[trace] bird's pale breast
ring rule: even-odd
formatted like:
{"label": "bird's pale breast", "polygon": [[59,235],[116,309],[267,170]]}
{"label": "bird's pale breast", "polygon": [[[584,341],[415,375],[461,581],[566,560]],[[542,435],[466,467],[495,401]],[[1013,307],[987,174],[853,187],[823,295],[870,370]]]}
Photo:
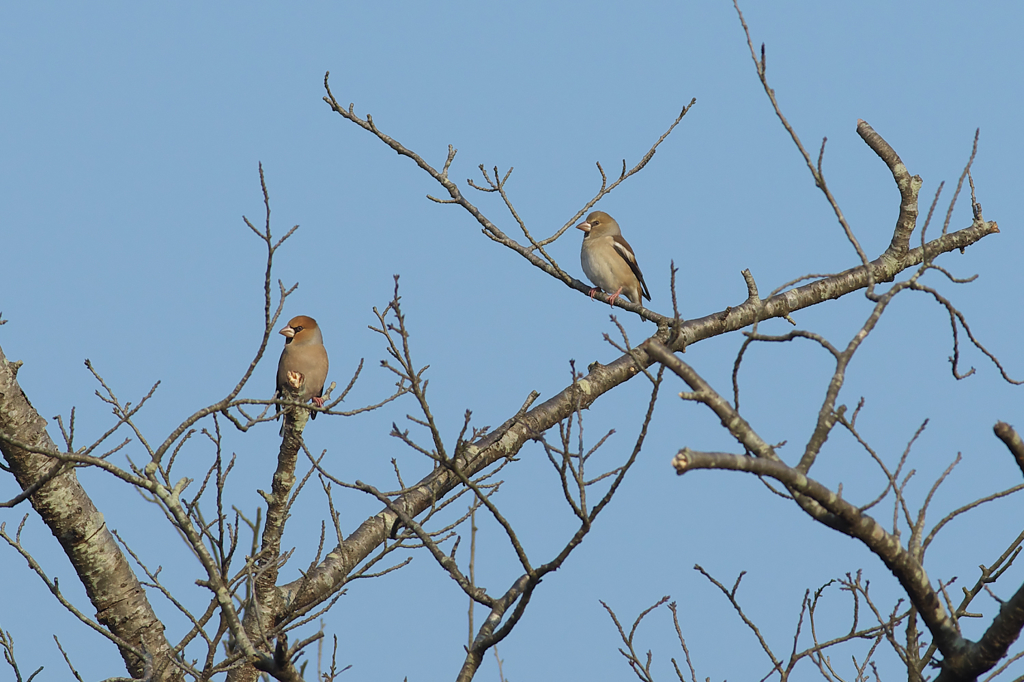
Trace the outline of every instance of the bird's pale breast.
{"label": "bird's pale breast", "polygon": [[[621,273],[617,273],[614,266],[618,264],[612,259],[605,257],[600,257],[599,250],[615,255],[612,236],[608,235],[600,237],[590,237],[585,240],[581,252],[581,265],[589,280],[596,286],[606,292],[615,292],[620,286]],[[620,266],[628,267],[623,260]]]}

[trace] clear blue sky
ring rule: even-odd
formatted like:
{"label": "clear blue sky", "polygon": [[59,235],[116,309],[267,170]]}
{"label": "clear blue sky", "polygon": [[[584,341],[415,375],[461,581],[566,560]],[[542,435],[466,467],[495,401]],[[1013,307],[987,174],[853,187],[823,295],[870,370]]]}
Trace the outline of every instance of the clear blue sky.
{"label": "clear blue sky", "polygon": [[[438,166],[450,143],[460,150],[451,176],[478,178],[477,164],[515,169],[508,189],[534,234],[548,235],[573,216],[598,188],[597,160],[608,170],[636,162],[693,96],[699,102],[646,168],[599,205],[618,220],[639,257],[658,312],[670,313],[669,261],[678,264],[682,315],[697,318],[745,300],[741,269],[750,268],[764,292],[803,273],[845,270],[857,259],[762,92],[730,1],[680,3],[313,3],[299,7],[267,4],[7,4],[0,12],[0,312],[0,344],[9,358],[25,361],[18,379],[44,418],[78,409],[77,442],[85,445],[111,422],[82,360],[89,358],[122,399],[135,401],[158,379],[164,383],[139,421],[157,441],[193,410],[225,394],[245,369],[260,337],[263,266],[259,244],[240,219],[264,220],[256,164],[265,165],[276,233],[302,225],[277,262],[276,277],[301,286],[285,312],[319,319],[339,384],[363,357],[368,365],[348,404],[373,403],[391,388],[382,339],[368,330],[399,272],[416,357],[428,370],[434,411],[453,443],[468,407],[477,425],[500,425],[534,388],[547,399],[569,382],[569,365],[611,360],[608,311],[484,238],[468,214],[424,199],[440,189],[414,165],[330,111],[321,100],[326,70],[336,97]],[[854,132],[857,118],[865,118],[924,180],[923,205],[943,180],[948,198],[981,127],[974,175],[986,218],[998,221],[1003,232],[941,262],[959,276],[982,275],[968,286],[927,278],[962,309],[978,335],[1016,377],[1024,377],[1020,346],[1024,71],[1019,53],[1024,7],[1016,3],[890,2],[824,3],[795,0],[744,7],[756,43],[767,42],[769,78],[788,117],[813,151],[827,135],[826,177],[867,252],[877,256],[889,242],[899,197],[888,171]],[[779,653],[788,653],[803,591],[863,566],[886,610],[896,582],[867,550],[817,526],[748,477],[703,471],[676,478],[668,462],[679,447],[736,451],[707,410],[675,399],[679,383],[671,380],[639,464],[581,549],[541,585],[523,621],[500,648],[509,680],[629,679],[613,626],[597,602],[603,598],[626,621],[667,593],[676,600],[699,677],[758,680],[768,663],[721,595],[691,568],[698,562],[727,584],[748,570],[740,596]],[[935,501],[937,514],[1018,480],[1020,473],[990,429],[999,418],[1023,427],[1021,395],[973,348],[963,354],[977,375],[957,383],[948,371],[951,342],[947,315],[922,295],[899,300],[851,368],[843,403],[868,398],[860,423],[880,454],[893,462],[924,418],[932,419],[915,449],[914,501],[960,451],[965,459]],[[418,552],[411,566],[384,579],[356,584],[324,621],[353,680],[452,679],[463,657],[466,598],[426,554]],[[0,625],[14,634],[23,671],[46,665],[42,680],[67,674],[50,635],[57,634],[86,680],[125,673],[114,648],[61,610],[12,550],[0,546]],[[829,377],[828,359],[807,344],[752,351],[742,376],[745,417],[791,459],[801,451]],[[409,400],[366,417],[317,420],[306,437],[339,477],[393,488],[392,457],[410,481],[430,466],[387,434],[415,405]],[[508,473],[499,500],[537,563],[548,559],[574,528],[543,451],[531,445]],[[87,471],[81,477],[111,526],[154,565],[174,566],[182,593],[205,599],[177,535],[134,492]],[[968,585],[1020,529],[1021,502],[1005,501],[951,525],[928,566],[931,577]],[[649,387],[638,379],[606,396],[589,413],[588,437],[614,426],[603,460],[614,467],[631,449]],[[229,441],[239,458],[233,504],[252,512],[268,482],[278,444],[275,425]],[[830,440],[819,476],[864,501],[881,489],[881,479],[849,437]],[[869,303],[857,295],[794,315],[798,324],[843,343],[868,315]],[[312,484],[295,513],[284,545],[300,547],[286,573],[290,579],[311,560],[327,505]],[[513,576],[510,551],[492,524],[482,520],[477,581],[501,593]],[[724,392],[741,337],[737,333],[693,346],[685,358]],[[92,612],[47,529],[31,519],[24,540],[82,609]],[[639,648],[652,648],[663,680],[677,651],[666,611],[641,630]],[[377,505],[353,493],[339,497],[343,531],[353,530]],[[552,256],[580,278],[579,235],[572,231],[551,247]],[[246,394],[270,397],[279,340]],[[517,231],[496,197],[470,193],[511,236]],[[833,594],[835,632],[846,628],[846,598]],[[654,330],[620,311],[633,342]],[[969,204],[963,201],[952,217],[951,230],[970,224]],[[197,444],[187,453],[198,469],[211,453]],[[997,592],[1005,597],[1024,572],[1019,566]],[[169,638],[177,641],[185,624],[169,616]],[[28,510],[0,510],[9,528]],[[0,498],[17,493],[11,477],[2,477]],[[498,679],[492,658],[477,679]]]}

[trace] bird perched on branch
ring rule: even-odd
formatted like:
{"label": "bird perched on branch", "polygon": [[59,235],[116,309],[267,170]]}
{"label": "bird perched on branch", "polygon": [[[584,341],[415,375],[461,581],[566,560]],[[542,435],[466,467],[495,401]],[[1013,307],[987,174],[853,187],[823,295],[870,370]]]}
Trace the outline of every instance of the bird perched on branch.
{"label": "bird perched on branch", "polygon": [[592,299],[598,288],[611,295],[610,304],[620,295],[626,296],[631,302],[642,304],[641,295],[650,301],[650,295],[632,248],[621,235],[620,227],[615,220],[605,212],[596,211],[589,214],[584,222],[575,226],[584,232],[581,254],[581,264],[588,279],[596,286],[589,292]]}
{"label": "bird perched on branch", "polygon": [[[277,397],[285,397],[287,388],[292,394],[297,393],[296,399],[302,403],[311,401],[319,408],[325,403],[322,394],[328,371],[329,362],[321,331],[315,320],[307,316],[298,316],[291,319],[286,327],[278,332],[286,337],[285,345],[280,358],[277,375]],[[316,419],[317,412],[311,412],[311,418]],[[276,410],[279,414],[282,408],[279,404]]]}

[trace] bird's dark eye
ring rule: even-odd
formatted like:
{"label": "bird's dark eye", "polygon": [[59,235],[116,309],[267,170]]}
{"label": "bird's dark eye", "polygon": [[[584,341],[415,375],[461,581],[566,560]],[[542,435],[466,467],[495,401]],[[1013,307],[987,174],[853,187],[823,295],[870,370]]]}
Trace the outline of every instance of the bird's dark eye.
{"label": "bird's dark eye", "polygon": [[295,334],[296,333],[301,332],[304,328],[302,325],[294,327]]}

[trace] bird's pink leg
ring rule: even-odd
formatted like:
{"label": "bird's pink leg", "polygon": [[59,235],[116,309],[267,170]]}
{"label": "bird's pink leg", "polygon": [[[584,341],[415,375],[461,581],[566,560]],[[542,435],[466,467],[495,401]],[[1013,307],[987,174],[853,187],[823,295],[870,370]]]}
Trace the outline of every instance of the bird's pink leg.
{"label": "bird's pink leg", "polygon": [[322,397],[314,397],[310,400],[319,408],[322,408],[325,402],[324,398]]}
{"label": "bird's pink leg", "polygon": [[595,287],[590,289],[590,293],[589,294],[591,299],[593,299],[596,293],[599,289]]}
{"label": "bird's pink leg", "polygon": [[624,287],[620,287],[611,297],[609,300],[609,306],[613,306],[615,300],[621,295],[623,288]]}

